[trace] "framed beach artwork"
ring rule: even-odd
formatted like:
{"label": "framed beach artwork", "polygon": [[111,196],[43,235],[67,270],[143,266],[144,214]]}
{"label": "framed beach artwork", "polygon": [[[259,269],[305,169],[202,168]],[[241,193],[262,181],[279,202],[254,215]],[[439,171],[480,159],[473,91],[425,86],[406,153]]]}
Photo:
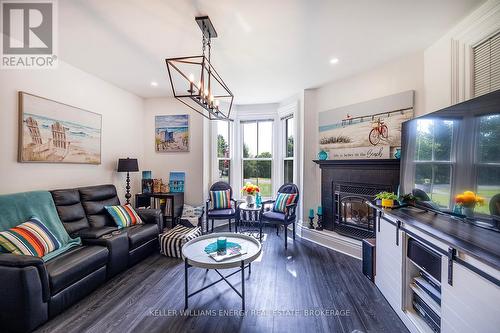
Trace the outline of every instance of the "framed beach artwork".
{"label": "framed beach artwork", "polygon": [[401,126],[403,122],[413,117],[414,94],[413,90],[404,92],[380,98],[319,113],[319,152],[327,152],[329,159],[343,159],[383,159],[400,158],[401,152]]}
{"label": "framed beach artwork", "polygon": [[155,116],[155,148],[157,152],[189,152],[189,115],[162,115],[158,116]]}
{"label": "framed beach artwork", "polygon": [[101,145],[102,115],[24,92],[18,92],[19,118],[19,131],[18,158],[19,162],[47,163],[101,164]]}

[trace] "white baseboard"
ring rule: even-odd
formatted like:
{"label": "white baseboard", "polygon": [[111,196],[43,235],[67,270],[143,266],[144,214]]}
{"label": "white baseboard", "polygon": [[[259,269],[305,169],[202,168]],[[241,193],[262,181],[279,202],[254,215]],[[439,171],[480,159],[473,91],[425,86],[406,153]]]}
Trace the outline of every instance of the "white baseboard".
{"label": "white baseboard", "polygon": [[317,244],[342,253],[348,255],[357,259],[361,260],[362,256],[362,242],[358,240],[343,236],[335,232],[326,230],[320,231],[303,226],[302,223],[298,223],[298,230],[297,234],[302,238]]}

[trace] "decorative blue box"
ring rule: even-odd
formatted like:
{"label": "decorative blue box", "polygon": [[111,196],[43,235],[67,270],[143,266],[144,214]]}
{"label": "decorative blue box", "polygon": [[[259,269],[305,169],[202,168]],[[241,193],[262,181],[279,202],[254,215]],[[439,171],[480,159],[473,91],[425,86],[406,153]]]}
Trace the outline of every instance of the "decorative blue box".
{"label": "decorative blue box", "polygon": [[185,176],[185,172],[170,172],[169,182],[170,192],[184,192]]}

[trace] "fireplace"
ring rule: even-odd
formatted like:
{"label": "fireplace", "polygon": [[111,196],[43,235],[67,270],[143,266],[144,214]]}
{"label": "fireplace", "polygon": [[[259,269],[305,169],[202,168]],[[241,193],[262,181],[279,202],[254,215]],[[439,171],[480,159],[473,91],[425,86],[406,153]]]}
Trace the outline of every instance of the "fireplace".
{"label": "fireplace", "polygon": [[373,200],[376,194],[382,191],[396,192],[399,181],[399,160],[341,160],[315,161],[321,167],[321,201],[323,209],[323,224],[325,229],[334,231],[343,235],[358,239],[371,238],[375,237],[375,211],[366,204],[366,200]]}
{"label": "fireplace", "polygon": [[334,196],[333,200],[334,210],[334,230],[342,234],[346,234],[354,238],[362,239],[375,237],[375,210],[366,204],[366,200],[372,201],[376,194],[382,191],[390,191],[390,186],[352,183],[341,183],[332,183]]}

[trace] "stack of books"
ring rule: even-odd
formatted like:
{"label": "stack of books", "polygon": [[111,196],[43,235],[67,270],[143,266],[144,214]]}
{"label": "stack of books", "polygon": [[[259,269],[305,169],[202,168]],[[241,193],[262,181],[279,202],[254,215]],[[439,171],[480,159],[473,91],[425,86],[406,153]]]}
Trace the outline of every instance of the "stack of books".
{"label": "stack of books", "polygon": [[224,253],[215,252],[209,253],[209,256],[215,260],[215,261],[219,262],[223,260],[231,258],[237,256],[242,255],[247,253],[247,251],[239,247],[232,247],[227,249]]}

